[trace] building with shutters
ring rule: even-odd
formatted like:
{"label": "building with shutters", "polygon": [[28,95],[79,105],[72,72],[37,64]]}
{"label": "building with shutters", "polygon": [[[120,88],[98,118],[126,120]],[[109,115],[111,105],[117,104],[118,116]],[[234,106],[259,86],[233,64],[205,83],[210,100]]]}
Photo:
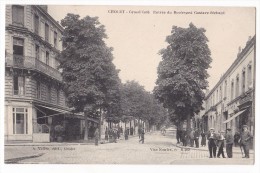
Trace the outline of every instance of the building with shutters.
{"label": "building with shutters", "polygon": [[254,119],[255,115],[254,108],[255,100],[254,102],[255,84],[254,85],[255,78],[255,35],[252,39],[250,36],[244,49],[239,48],[239,51],[236,59],[226,72],[224,74],[219,81],[213,88],[212,90],[207,92],[204,105],[205,105],[205,111],[202,116],[203,123],[203,127],[205,131],[212,127],[217,131],[224,130],[231,127],[233,134],[241,131],[243,125],[248,125],[250,130],[253,135],[254,131]]}

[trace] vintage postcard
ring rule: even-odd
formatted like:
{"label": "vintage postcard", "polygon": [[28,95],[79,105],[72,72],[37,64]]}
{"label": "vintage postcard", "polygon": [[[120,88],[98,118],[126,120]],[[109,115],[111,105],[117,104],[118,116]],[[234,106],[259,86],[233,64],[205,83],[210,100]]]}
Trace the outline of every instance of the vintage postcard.
{"label": "vintage postcard", "polygon": [[5,4],[5,69],[4,84],[4,158],[5,165],[16,164],[85,164],[156,165],[255,165],[255,133],[256,53],[256,7],[174,6],[117,6],[11,4]]}

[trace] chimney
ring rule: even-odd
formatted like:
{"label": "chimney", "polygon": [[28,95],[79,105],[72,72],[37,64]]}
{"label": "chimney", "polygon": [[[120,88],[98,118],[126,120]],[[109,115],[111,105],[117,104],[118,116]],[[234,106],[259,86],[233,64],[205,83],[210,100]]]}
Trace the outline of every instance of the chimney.
{"label": "chimney", "polygon": [[237,55],[238,57],[241,52],[241,46],[239,46],[238,53]]}
{"label": "chimney", "polygon": [[46,5],[38,5],[46,12],[48,12],[48,6]]}
{"label": "chimney", "polygon": [[250,35],[248,38],[248,40],[246,44],[247,46],[249,43],[252,38]]}

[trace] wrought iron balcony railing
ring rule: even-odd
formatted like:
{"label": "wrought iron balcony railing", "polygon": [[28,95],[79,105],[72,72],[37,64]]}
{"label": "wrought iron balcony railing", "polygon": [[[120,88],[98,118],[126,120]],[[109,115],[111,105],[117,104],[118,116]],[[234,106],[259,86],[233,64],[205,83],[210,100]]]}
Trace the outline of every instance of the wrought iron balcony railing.
{"label": "wrought iron balcony railing", "polygon": [[8,66],[20,68],[24,68],[33,70],[41,72],[57,80],[62,81],[62,77],[60,72],[52,67],[39,60],[34,57],[24,56],[10,54],[6,54],[6,66]]}

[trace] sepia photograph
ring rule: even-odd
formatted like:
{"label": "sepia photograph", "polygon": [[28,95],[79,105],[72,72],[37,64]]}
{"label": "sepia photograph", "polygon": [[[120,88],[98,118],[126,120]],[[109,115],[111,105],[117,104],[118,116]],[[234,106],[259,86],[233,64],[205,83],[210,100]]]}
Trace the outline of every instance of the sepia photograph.
{"label": "sepia photograph", "polygon": [[4,79],[2,84],[4,92],[3,118],[4,164],[70,164],[153,165],[255,165],[255,142],[256,44],[256,8],[252,6],[245,7],[227,6],[144,6],[114,5],[18,4],[4,4],[4,39]]}

